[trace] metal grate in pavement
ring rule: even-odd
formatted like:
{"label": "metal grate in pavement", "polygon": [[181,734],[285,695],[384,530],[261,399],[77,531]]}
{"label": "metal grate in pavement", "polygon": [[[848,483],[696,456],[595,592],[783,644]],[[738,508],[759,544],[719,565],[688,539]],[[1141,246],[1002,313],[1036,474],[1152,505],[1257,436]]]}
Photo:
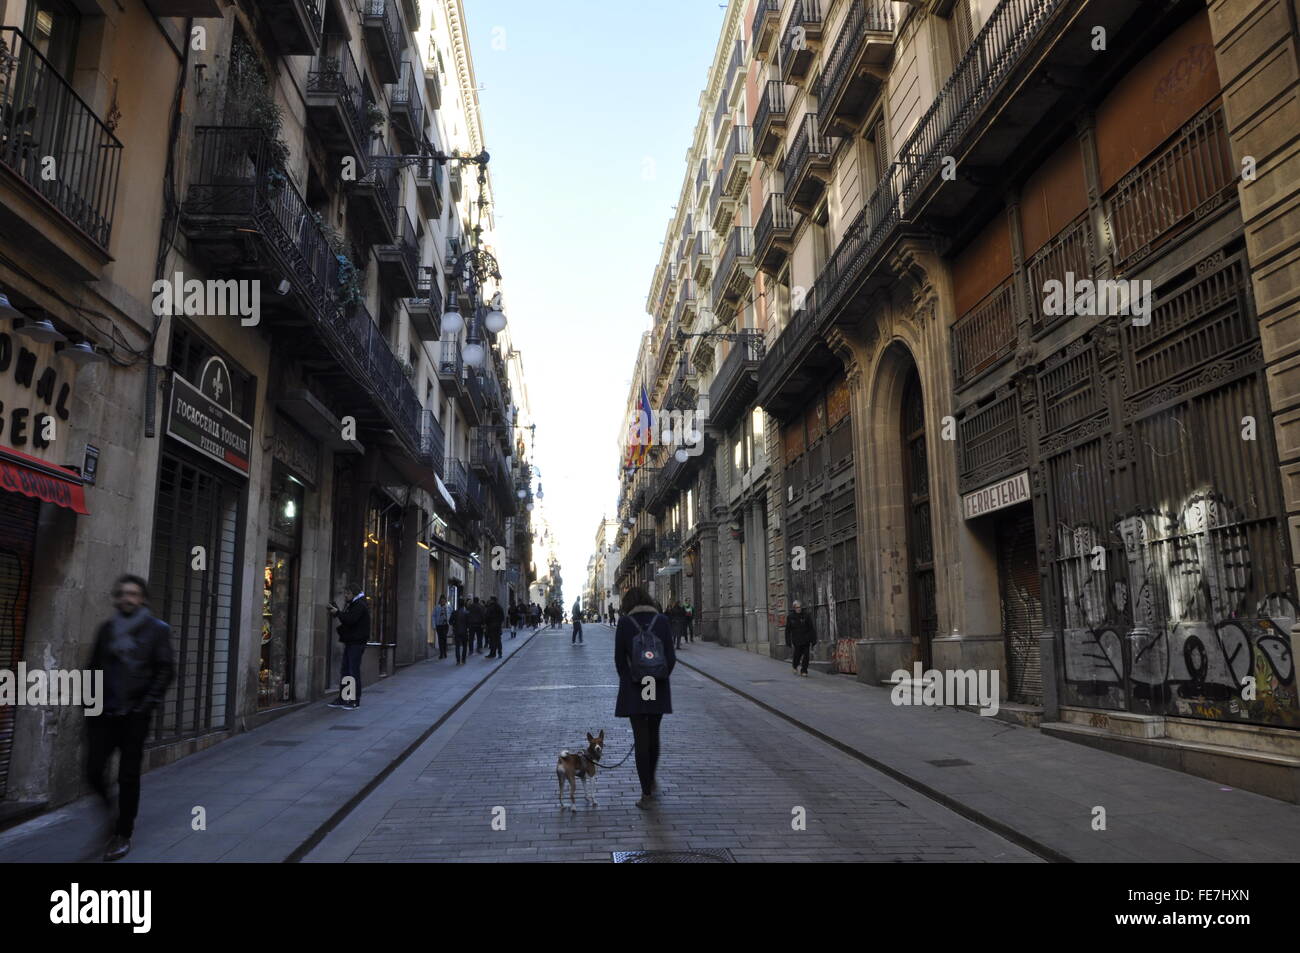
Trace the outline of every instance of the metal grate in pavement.
{"label": "metal grate in pavement", "polygon": [[973,766],[972,762],[957,758],[958,759],[947,759],[933,760],[926,762],[932,765],[938,767]]}
{"label": "metal grate in pavement", "polygon": [[270,740],[262,743],[262,746],[285,747],[292,747],[301,744],[301,741],[287,740]]}
{"label": "metal grate in pavement", "polygon": [[709,848],[707,849],[681,850],[616,851],[612,853],[613,863],[735,863],[734,859],[729,850],[722,848]]}
{"label": "metal grate in pavement", "polygon": [[341,731],[359,731],[364,729],[364,726],[348,725],[334,725],[328,730]]}

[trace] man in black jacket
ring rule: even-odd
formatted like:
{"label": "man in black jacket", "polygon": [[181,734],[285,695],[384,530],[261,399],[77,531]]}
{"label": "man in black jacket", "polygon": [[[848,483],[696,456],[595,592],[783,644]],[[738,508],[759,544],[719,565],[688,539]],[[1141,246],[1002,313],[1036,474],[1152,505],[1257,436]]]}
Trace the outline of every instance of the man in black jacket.
{"label": "man in black jacket", "polygon": [[786,641],[794,649],[792,668],[799,674],[806,677],[812,647],[816,642],[816,634],[811,617],[803,611],[800,601],[794,600],[792,604],[792,610],[787,619],[786,628]]}
{"label": "man in black jacket", "polygon": [[126,574],[116,581],[113,592],[115,615],[98,627],[89,668],[104,673],[104,704],[102,714],[87,719],[88,737],[87,777],[92,787],[110,807],[105,769],[113,751],[120,748],[118,817],[103,859],[115,861],[128,854],[139,803],[143,749],[153,711],[160,705],[175,672],[169,625],[152,616],[147,606],[147,585],[141,577]]}
{"label": "man in black jacket", "polygon": [[339,697],[328,706],[352,710],[359,708],[361,692],[361,663],[365,648],[370,636],[370,614],[365,593],[353,585],[344,586],[344,605],[341,609],[333,604],[329,604],[329,612],[338,619],[337,633],[343,646],[341,670],[341,685]]}
{"label": "man in black jacket", "polygon": [[491,596],[484,610],[483,618],[489,650],[488,659],[502,657],[502,628],[505,618],[504,612],[498,601],[496,596]]}
{"label": "man in black jacket", "polygon": [[467,607],[463,603],[454,610],[451,616],[451,626],[454,639],[456,665],[466,663],[470,648],[469,621]]}
{"label": "man in black jacket", "polygon": [[472,646],[472,651],[481,653],[484,645],[484,618],[485,614],[484,606],[476,595],[467,608]]}

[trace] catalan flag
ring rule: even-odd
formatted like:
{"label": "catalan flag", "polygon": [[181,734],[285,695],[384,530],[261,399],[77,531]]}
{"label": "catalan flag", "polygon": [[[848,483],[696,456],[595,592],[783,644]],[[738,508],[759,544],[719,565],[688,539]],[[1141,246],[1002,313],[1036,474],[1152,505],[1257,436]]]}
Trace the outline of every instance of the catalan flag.
{"label": "catalan flag", "polygon": [[654,421],[649,399],[643,382],[640,388],[640,394],[636,413],[631,423],[627,448],[626,467],[641,466],[648,455],[653,439],[653,431]]}

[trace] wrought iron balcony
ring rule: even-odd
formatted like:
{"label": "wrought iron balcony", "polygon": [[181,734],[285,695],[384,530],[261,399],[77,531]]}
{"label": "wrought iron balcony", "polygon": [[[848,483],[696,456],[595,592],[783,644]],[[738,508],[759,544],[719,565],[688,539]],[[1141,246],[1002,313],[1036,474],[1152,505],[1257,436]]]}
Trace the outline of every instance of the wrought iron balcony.
{"label": "wrought iron balcony", "polygon": [[[282,53],[297,55],[314,54],[320,47],[321,35],[323,27],[323,0],[264,0],[260,5],[270,28]],[[165,15],[154,5],[154,13]]]}
{"label": "wrought iron balcony", "polygon": [[691,269],[697,284],[706,284],[711,273],[712,266],[711,247],[710,249],[711,235],[707,229],[700,229],[695,234],[690,251]]}
{"label": "wrought iron balcony", "polygon": [[310,125],[328,153],[334,156],[354,156],[360,164],[364,164],[370,138],[366,96],[360,75],[346,38],[339,36],[325,36],[322,49],[329,51],[313,58],[307,77],[306,96]]}
{"label": "wrought iron balcony", "polygon": [[819,111],[827,131],[849,133],[862,121],[886,78],[885,68],[892,55],[893,35],[895,23],[892,0],[851,0],[849,8],[823,66],[818,93]]}
{"label": "wrought iron balcony", "polygon": [[831,174],[831,140],[821,133],[817,113],[809,113],[804,116],[790,145],[783,168],[786,199],[791,208],[804,213],[809,213],[823,193]]}
{"label": "wrought iron balcony", "polygon": [[368,171],[354,185],[349,194],[350,205],[361,229],[370,245],[392,245],[397,242],[399,233],[398,215],[399,191],[396,171],[388,162],[388,154],[373,154],[367,158]]}
{"label": "wrought iron balcony", "polygon": [[729,233],[720,264],[713,278],[712,293],[714,310],[719,320],[726,321],[735,311],[736,306],[748,287],[753,274],[753,229],[747,226],[736,226]]}
{"label": "wrought iron balcony", "polygon": [[770,80],[764,84],[764,89],[758,106],[753,125],[755,150],[759,158],[768,159],[778,150],[785,134],[786,126],[786,106],[785,83],[780,80]]}
{"label": "wrought iron balcony", "polygon": [[720,168],[715,177],[713,187],[710,191],[709,206],[709,220],[715,234],[724,234],[731,222],[736,211],[737,204],[736,199],[723,188],[724,171]]}
{"label": "wrought iron balcony", "polygon": [[711,384],[709,392],[709,422],[720,427],[728,427],[745,412],[754,401],[757,391],[758,371],[765,353],[762,334],[758,330],[747,329],[737,332],[739,337],[731,343],[731,349],[719,368]]}
{"label": "wrought iron balcony", "polygon": [[[10,27],[0,29],[0,163],[106,255],[109,245],[123,151],[122,143],[21,31]],[[51,158],[58,175],[46,176]]]}
{"label": "wrought iron balcony", "polygon": [[751,45],[754,57],[758,59],[766,59],[771,51],[778,33],[780,17],[780,0],[758,0],[755,9],[751,33]]}
{"label": "wrought iron balcony", "polygon": [[755,262],[758,269],[769,275],[777,275],[792,250],[793,236],[797,223],[798,216],[786,206],[783,192],[769,194],[755,229]]}
{"label": "wrought iron balcony", "polygon": [[645,529],[636,533],[629,546],[626,558],[630,562],[634,561],[639,555],[653,550],[655,543],[655,534],[653,530]]}
{"label": "wrought iron balcony", "polygon": [[[276,329],[295,336],[295,342],[304,347],[302,327],[313,332],[305,346],[317,341],[337,370],[321,370],[320,377],[335,376],[338,396],[357,408],[358,418],[396,432],[412,453],[418,452],[420,404],[398,360],[362,303],[350,302],[341,268],[346,261],[335,253],[321,223],[286,174],[272,163],[270,145],[263,129],[242,127],[198,127],[182,218],[193,248],[215,274],[263,275],[268,282],[288,276],[296,306],[277,315]],[[257,243],[249,256],[249,238]]]}
{"label": "wrought iron balcony", "polygon": [[696,311],[697,306],[696,285],[688,278],[678,292],[672,318],[673,327],[683,328],[688,327]]}
{"label": "wrought iron balcony", "polygon": [[486,476],[491,475],[495,470],[495,457],[500,455],[499,438],[497,432],[493,429],[479,426],[472,428],[469,439],[469,461],[471,468]]}
{"label": "wrought iron balcony", "polygon": [[463,387],[464,373],[464,365],[459,341],[454,339],[441,341],[438,369],[438,376],[445,389],[449,391],[454,395],[458,394]]}
{"label": "wrought iron balcony", "polygon": [[467,420],[472,425],[480,425],[487,422],[487,416],[486,397],[480,371],[474,368],[467,368],[463,386],[460,392],[460,404]]}
{"label": "wrought iron balcony", "polygon": [[400,207],[396,212],[399,226],[392,243],[377,245],[375,249],[381,280],[389,292],[398,297],[407,297],[416,293],[419,277],[419,241],[409,211]]}
{"label": "wrought iron balcony", "polygon": [[960,317],[952,326],[951,337],[955,383],[958,388],[964,386],[1012,354],[1016,343],[1015,281],[1012,277],[1003,282],[968,312]]}
{"label": "wrought iron balcony", "polygon": [[425,409],[422,413],[422,423],[420,441],[420,461],[441,478],[444,474],[445,435],[442,426],[433,411]]}
{"label": "wrought iron balcony", "polygon": [[708,163],[706,158],[701,158],[697,168],[696,179],[696,193],[697,205],[703,201],[704,191],[708,186],[709,182],[708,169]]}
{"label": "wrought iron balcony", "polygon": [[406,300],[407,309],[413,327],[420,339],[427,341],[439,341],[441,337],[441,316],[443,312],[443,297],[436,278],[435,269],[431,266],[421,266],[414,295]]}
{"label": "wrought iron balcony", "polygon": [[390,114],[393,126],[403,150],[416,153],[424,139],[424,109],[420,94],[415,63],[406,60],[402,63],[400,80],[389,87]]}
{"label": "wrought iron balcony", "polygon": [[781,52],[782,79],[788,83],[800,80],[806,77],[821,37],[822,23],[822,0],[796,0],[782,39]]}
{"label": "wrought iron balcony", "polygon": [[423,201],[431,219],[436,220],[441,218],[443,207],[443,176],[442,165],[433,159],[426,159],[415,165],[415,180],[418,197]]}
{"label": "wrought iron balcony", "polygon": [[740,196],[748,179],[752,164],[752,129],[744,124],[733,127],[729,136],[722,167],[724,191],[728,196],[736,197]]}
{"label": "wrought iron balcony", "polygon": [[377,81],[386,84],[396,83],[401,75],[401,55],[405,45],[405,36],[396,4],[397,0],[362,0],[362,24],[373,70]]}
{"label": "wrought iron balcony", "polygon": [[723,97],[728,104],[735,104],[746,74],[745,65],[745,48],[743,40],[737,39],[733,45],[731,54],[728,63],[725,85],[722,92]]}

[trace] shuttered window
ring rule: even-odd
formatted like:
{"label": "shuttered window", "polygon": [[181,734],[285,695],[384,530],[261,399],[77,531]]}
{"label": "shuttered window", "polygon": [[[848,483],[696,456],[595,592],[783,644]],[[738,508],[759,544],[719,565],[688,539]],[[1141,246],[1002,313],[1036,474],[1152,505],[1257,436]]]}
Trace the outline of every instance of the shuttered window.
{"label": "shuttered window", "polygon": [[[0,669],[15,671],[24,657],[24,644],[36,533],[40,501],[18,494],[0,491]],[[0,705],[0,799],[5,795],[14,739],[15,706]]]}

